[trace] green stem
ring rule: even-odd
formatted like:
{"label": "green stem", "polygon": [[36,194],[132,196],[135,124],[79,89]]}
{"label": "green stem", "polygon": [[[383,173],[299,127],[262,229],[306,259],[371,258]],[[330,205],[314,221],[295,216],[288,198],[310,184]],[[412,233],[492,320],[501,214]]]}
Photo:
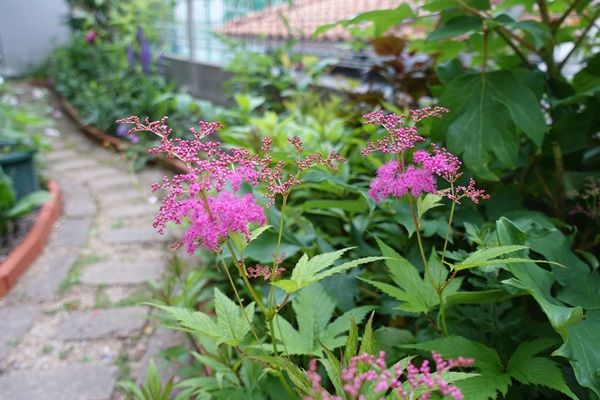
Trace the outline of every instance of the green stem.
{"label": "green stem", "polygon": [[439,324],[442,330],[443,335],[446,336],[448,335],[448,331],[446,319],[445,304],[443,296],[443,289],[438,292],[439,305],[440,303],[439,309],[439,313],[438,317],[439,321]]}
{"label": "green stem", "polygon": [[428,262],[425,253],[420,232],[420,225],[416,214],[414,208],[412,197],[410,195],[408,196],[410,209],[413,220],[415,227],[417,239],[421,257],[424,265],[425,274],[427,278],[431,283],[434,288],[436,287],[435,282],[430,272]]}
{"label": "green stem", "polygon": [[238,291],[233,280],[223,256],[221,251],[220,256],[222,267],[226,274],[233,290],[237,301],[248,324],[253,335],[257,341],[257,343],[260,343],[260,340],[253,326],[251,321],[247,315]]}
{"label": "green stem", "polygon": [[255,291],[252,285],[249,281],[246,272],[237,258],[234,251],[233,247],[228,237],[225,241],[226,246],[231,254],[233,261],[238,270],[238,272],[243,280],[245,285],[250,293],[252,298],[257,304],[263,313],[267,316],[267,310],[264,304],[260,298]]}
{"label": "green stem", "polygon": [[[447,249],[447,247],[452,229],[452,224],[454,216],[455,209],[455,205],[456,205],[455,201],[452,201],[452,203],[449,217],[448,222],[446,234],[441,257],[441,264],[443,265]],[[454,194],[455,196],[453,183],[451,183],[451,192],[454,197]]]}
{"label": "green stem", "polygon": [[273,321],[274,317],[269,316],[268,318],[268,322],[269,330],[271,333],[273,352],[276,357],[278,354],[277,338],[276,338],[274,326]]}

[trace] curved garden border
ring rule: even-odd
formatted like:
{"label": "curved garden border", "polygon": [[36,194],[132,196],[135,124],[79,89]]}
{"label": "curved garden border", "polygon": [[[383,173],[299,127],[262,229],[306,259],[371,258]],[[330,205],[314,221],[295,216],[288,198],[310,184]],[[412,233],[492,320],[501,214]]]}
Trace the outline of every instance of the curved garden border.
{"label": "curved garden border", "polygon": [[[109,135],[101,130],[93,126],[84,124],[81,119],[76,110],[71,106],[69,102],[54,90],[53,91],[58,100],[61,107],[64,111],[76,124],[84,134],[104,147],[108,147],[120,153],[126,151],[130,144],[112,135]],[[183,173],[187,172],[187,168],[181,161],[167,157],[161,154],[154,155],[156,163],[176,173]]]}
{"label": "curved garden border", "polygon": [[53,181],[48,181],[47,188],[51,195],[51,199],[43,205],[33,226],[23,240],[8,256],[0,266],[0,298],[8,293],[16,283],[18,279],[29,267],[42,251],[51,232],[54,224],[61,212],[62,202],[62,197],[59,185]]}

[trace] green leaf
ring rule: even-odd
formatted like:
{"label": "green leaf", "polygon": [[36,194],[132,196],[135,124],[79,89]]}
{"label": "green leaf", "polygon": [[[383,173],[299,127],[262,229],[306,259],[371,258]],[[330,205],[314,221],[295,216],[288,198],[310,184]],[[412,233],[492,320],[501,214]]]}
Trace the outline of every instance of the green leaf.
{"label": "green leaf", "polygon": [[337,251],[321,254],[309,259],[308,255],[304,254],[299,260],[293,270],[290,278],[276,281],[272,284],[282,289],[288,293],[292,293],[335,274],[343,272],[362,264],[374,262],[382,259],[382,257],[368,257],[359,259],[344,263],[340,265],[328,268],[343,255],[347,251],[351,248],[347,248]]}
{"label": "green leaf", "polygon": [[153,306],[165,312],[178,321],[181,326],[178,329],[191,332],[197,335],[206,336],[215,339],[219,338],[216,330],[216,325],[210,316],[200,311],[195,311],[182,307],[176,307],[157,305],[153,305]]}
{"label": "green leaf", "polygon": [[237,249],[243,252],[247,246],[253,241],[258,238],[261,234],[273,226],[271,225],[267,225],[256,228],[249,234],[248,242],[241,233],[237,232],[230,233],[230,237],[232,238]]}
{"label": "green leaf", "polygon": [[434,121],[432,130],[447,134],[448,147],[453,153],[462,154],[466,165],[479,177],[492,180],[499,179],[489,168],[494,156],[504,167],[511,168],[516,167],[519,144],[518,130],[523,131],[536,145],[540,146],[546,133],[547,128],[540,104],[534,93],[510,71],[497,71],[483,74],[467,74],[452,81],[446,88],[440,98],[440,104],[450,109],[450,113],[440,121]]}
{"label": "green leaf", "polygon": [[[503,283],[523,290],[530,294],[540,306],[548,318],[553,328],[566,339],[568,327],[580,321],[583,316],[583,309],[580,307],[568,307],[555,298],[551,295],[552,287],[555,281],[553,274],[535,265],[521,264],[513,264],[507,266],[514,278],[503,281]],[[501,245],[511,245],[520,244],[525,242],[526,236],[513,222],[504,217],[497,220],[496,227],[499,241]],[[519,255],[524,255],[523,249]]]}
{"label": "green leaf", "polygon": [[323,364],[325,368],[329,378],[335,388],[337,393],[344,393],[343,386],[344,386],[341,377],[341,366],[340,362],[330,350],[323,346],[323,351],[326,356],[326,360],[321,359],[321,363]]}
{"label": "green leaf", "polygon": [[510,376],[504,373],[504,369],[499,356],[495,350],[481,343],[458,336],[450,336],[422,343],[402,346],[404,347],[438,352],[445,358],[456,358],[461,356],[475,359],[474,367],[480,375],[456,383],[463,393],[466,399],[480,400],[495,399],[499,390],[505,396],[510,384]]}
{"label": "green leaf", "polygon": [[525,32],[533,39],[533,43],[536,49],[539,49],[544,46],[547,42],[552,41],[552,34],[549,28],[545,25],[537,21],[533,20],[525,20],[523,21],[518,21],[510,24],[510,28],[514,28],[519,29]]}
{"label": "green leaf", "polygon": [[485,304],[501,302],[507,300],[516,296],[516,295],[501,289],[494,289],[492,290],[480,291],[458,292],[452,293],[446,296],[445,301],[446,308],[461,304]]}
{"label": "green leaf", "polygon": [[360,347],[359,354],[367,353],[371,354],[375,354],[375,345],[373,327],[372,328],[373,323],[374,313],[371,314],[366,324],[364,329]]}
{"label": "green leaf", "polygon": [[386,259],[385,263],[388,270],[389,274],[396,286],[385,283],[362,279],[360,279],[376,287],[392,297],[402,302],[400,309],[410,312],[421,313],[426,313],[433,307],[439,303],[437,293],[433,286],[422,278],[416,268],[407,260],[400,256],[397,252],[377,238],[377,242],[382,254]]}
{"label": "green leaf", "polygon": [[301,210],[306,211],[313,209],[328,209],[337,208],[352,213],[357,213],[367,211],[369,207],[364,197],[359,197],[354,200],[309,200],[304,202],[300,207]]}
{"label": "green leaf", "polygon": [[331,350],[343,346],[347,339],[344,334],[351,329],[352,320],[361,321],[373,307],[367,306],[351,309],[330,323],[337,303],[330,297],[320,284],[314,284],[301,290],[291,303],[296,317],[298,328],[294,328],[291,323],[278,314],[275,318],[275,324],[276,338],[284,345],[284,351],[288,354],[322,355],[322,345]]}
{"label": "green leaf", "polygon": [[468,33],[482,30],[483,25],[480,19],[473,16],[463,15],[448,20],[439,28],[435,30],[428,35],[428,40],[442,40],[451,38]]}
{"label": "green leaf", "polygon": [[600,310],[595,310],[587,313],[584,320],[568,328],[568,338],[562,346],[552,354],[567,358],[575,371],[575,375],[579,384],[592,390],[596,396],[600,397],[600,346],[597,345],[598,341],[598,332],[600,332]]}
{"label": "green leaf", "polygon": [[250,325],[254,316],[254,303],[251,303],[242,310],[237,304],[226,296],[217,288],[214,289],[215,301],[215,309],[217,316],[217,330],[219,334],[217,344],[224,343],[234,346],[238,345],[243,339],[246,334],[250,332]]}
{"label": "green leaf", "polygon": [[529,342],[521,343],[515,351],[508,362],[507,369],[508,373],[515,379],[524,384],[538,385],[547,387],[558,391],[565,394],[574,400],[578,398],[570,389],[567,385],[561,372],[559,367],[550,359],[546,357],[533,357],[538,353],[558,344],[555,339],[544,338],[540,338]]}
{"label": "green leaf", "polygon": [[365,22],[371,22],[373,27],[373,36],[376,37],[380,36],[390,28],[399,24],[404,20],[416,16],[408,4],[402,4],[394,9],[373,10],[362,13],[351,19],[347,19],[338,21],[336,23],[319,26],[312,36],[317,37],[327,31],[332,29],[338,25],[345,27],[361,24]]}
{"label": "green leaf", "polygon": [[344,351],[344,359],[347,364],[350,359],[356,355],[358,348],[358,328],[355,320],[351,317],[349,333],[347,340]]}
{"label": "green leaf", "polygon": [[11,208],[6,212],[6,217],[11,218],[17,218],[22,216],[28,213],[32,210],[42,205],[51,199],[52,195],[46,191],[36,191],[27,195],[21,199]]}
{"label": "green leaf", "polygon": [[417,201],[418,218],[421,219],[424,214],[431,209],[438,207],[443,205],[442,201],[442,196],[434,194],[427,194],[423,197],[419,197]]}

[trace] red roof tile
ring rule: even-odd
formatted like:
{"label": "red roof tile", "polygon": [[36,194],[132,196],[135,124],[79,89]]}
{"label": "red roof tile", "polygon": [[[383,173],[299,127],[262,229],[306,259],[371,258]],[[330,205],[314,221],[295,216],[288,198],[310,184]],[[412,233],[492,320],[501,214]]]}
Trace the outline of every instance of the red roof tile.
{"label": "red roof tile", "polygon": [[[264,37],[270,39],[309,38],[319,26],[350,18],[367,11],[383,9],[393,9],[407,1],[399,0],[295,0],[291,7],[287,4],[281,4],[269,7],[261,11],[251,13],[245,16],[226,23],[218,32],[231,36],[240,37]],[[338,41],[351,39],[347,29],[337,26],[318,37],[317,40],[324,41]],[[291,28],[291,35],[284,23],[281,15],[285,16]]]}

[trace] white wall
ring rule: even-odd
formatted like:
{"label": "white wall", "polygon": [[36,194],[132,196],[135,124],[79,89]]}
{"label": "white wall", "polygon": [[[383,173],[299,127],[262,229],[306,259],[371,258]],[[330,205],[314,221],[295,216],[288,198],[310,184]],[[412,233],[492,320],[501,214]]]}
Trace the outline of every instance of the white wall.
{"label": "white wall", "polygon": [[68,28],[63,24],[69,9],[63,0],[0,0],[0,72],[9,75],[23,73],[44,59],[56,45],[62,43],[68,38],[69,32]]}

